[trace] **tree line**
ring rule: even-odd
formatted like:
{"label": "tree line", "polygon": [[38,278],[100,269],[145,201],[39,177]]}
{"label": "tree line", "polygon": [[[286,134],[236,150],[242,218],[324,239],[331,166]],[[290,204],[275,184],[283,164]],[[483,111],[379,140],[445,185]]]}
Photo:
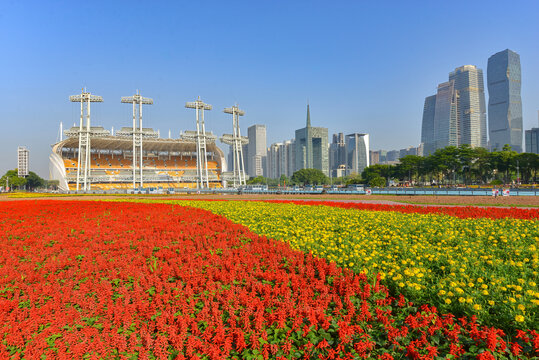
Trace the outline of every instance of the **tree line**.
{"label": "tree line", "polygon": [[0,185],[5,189],[8,185],[12,189],[16,189],[20,190],[24,189],[29,190],[34,190],[39,188],[43,188],[51,186],[57,186],[59,181],[55,180],[49,181],[45,180],[35,173],[29,170],[28,176],[24,177],[18,177],[18,169],[8,170],[0,179]]}
{"label": "tree line", "polygon": [[425,185],[429,184],[436,185],[508,184],[519,182],[525,184],[536,183],[537,173],[539,169],[539,155],[532,153],[518,153],[512,150],[509,145],[505,145],[501,151],[489,151],[481,147],[473,148],[466,144],[458,147],[450,146],[436,150],[433,154],[426,156],[407,155],[400,159],[398,164],[390,165],[377,164],[366,168],[361,175],[362,181],[372,186],[380,186],[387,181],[391,180]]}

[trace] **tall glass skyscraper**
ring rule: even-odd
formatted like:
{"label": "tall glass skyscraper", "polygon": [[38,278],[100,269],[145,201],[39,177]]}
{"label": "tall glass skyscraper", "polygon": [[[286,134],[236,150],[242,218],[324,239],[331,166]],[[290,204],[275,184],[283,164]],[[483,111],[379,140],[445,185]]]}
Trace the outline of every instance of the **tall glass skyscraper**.
{"label": "tall glass skyscraper", "polygon": [[364,134],[354,133],[352,134],[346,135],[346,153],[347,163],[348,167],[352,173],[361,174],[365,168],[369,166],[369,134]]}
{"label": "tall glass skyscraper", "polygon": [[459,136],[458,138],[459,129],[457,117],[457,110],[458,99],[454,81],[450,81],[438,85],[438,89],[436,97],[434,116],[434,148],[437,149],[443,148],[449,146],[459,146]]}
{"label": "tall glass skyscraper", "polygon": [[424,151],[425,155],[429,155],[435,151],[434,126],[434,122],[436,99],[436,95],[433,95],[426,98],[425,99],[422,122],[421,142],[424,144]]}
{"label": "tall glass skyscraper", "polygon": [[491,149],[501,150],[505,144],[509,144],[514,151],[522,152],[523,121],[522,116],[521,87],[521,77],[520,56],[515,52],[507,49],[493,55],[488,59],[487,76],[487,81],[489,96],[488,115],[489,125],[490,145]]}
{"label": "tall glass skyscraper", "polygon": [[458,124],[458,145],[463,144],[468,144],[472,147],[480,147],[487,148],[487,135],[486,112],[483,75],[482,70],[473,65],[465,65],[457,68],[449,74],[449,80],[454,82],[454,88],[458,95],[458,108],[457,112]]}
{"label": "tall glass skyscraper", "polygon": [[307,107],[307,116],[306,127],[295,131],[295,171],[307,168],[313,168],[321,170],[326,176],[329,176],[329,160],[328,137],[328,129],[320,127],[312,127],[311,125],[309,104]]}

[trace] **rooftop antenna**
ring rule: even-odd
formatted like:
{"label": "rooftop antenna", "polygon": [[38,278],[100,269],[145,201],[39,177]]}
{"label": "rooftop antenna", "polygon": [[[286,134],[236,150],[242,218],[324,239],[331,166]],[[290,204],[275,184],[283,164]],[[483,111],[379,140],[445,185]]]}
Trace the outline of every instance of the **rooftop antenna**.
{"label": "rooftop antenna", "polygon": [[[132,166],[133,172],[133,190],[136,190],[137,174],[137,165],[139,169],[139,180],[140,188],[143,188],[143,145],[142,140],[143,136],[142,117],[142,105],[153,105],[153,99],[143,97],[139,94],[139,90],[137,88],[137,94],[129,97],[121,97],[121,103],[132,103],[133,111],[133,126],[131,134],[133,141]],[[137,118],[138,119],[139,129],[136,128]],[[137,103],[138,105],[138,112],[137,109]]]}
{"label": "rooftop antenna", "polygon": [[198,99],[194,102],[186,102],[185,107],[197,110],[196,111],[196,137],[197,159],[197,188],[209,187],[208,167],[207,160],[206,137],[204,118],[204,110],[212,110],[212,105],[204,103],[198,95]]}
{"label": "rooftop antenna", "polygon": [[[80,124],[78,133],[79,137],[78,159],[77,170],[77,175],[76,190],[79,191],[80,183],[82,182],[84,191],[90,190],[90,184],[89,180],[90,172],[90,154],[91,150],[90,135],[91,130],[90,115],[90,106],[91,102],[103,102],[103,98],[101,96],[93,95],[87,92],[83,88],[80,95],[73,95],[69,97],[71,102],[80,102],[81,107]],[[85,114],[84,110],[86,107],[86,122],[83,128],[83,119]]]}
{"label": "rooftop antenna", "polygon": [[246,179],[243,152],[243,145],[248,144],[249,142],[248,138],[241,135],[239,123],[239,116],[242,116],[246,113],[238,108],[237,104],[229,108],[225,108],[223,111],[228,114],[232,114],[233,124],[233,134],[224,134],[220,140],[226,144],[231,145],[233,152],[233,181],[234,187],[246,185]]}

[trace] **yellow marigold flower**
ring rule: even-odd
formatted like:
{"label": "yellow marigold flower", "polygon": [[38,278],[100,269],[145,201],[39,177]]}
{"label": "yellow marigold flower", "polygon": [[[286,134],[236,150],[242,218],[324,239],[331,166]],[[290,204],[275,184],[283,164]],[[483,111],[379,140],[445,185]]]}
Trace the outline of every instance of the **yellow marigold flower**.
{"label": "yellow marigold flower", "polygon": [[524,320],[524,316],[520,315],[516,315],[515,320],[518,322],[524,322],[525,318]]}
{"label": "yellow marigold flower", "polygon": [[476,304],[473,306],[474,310],[481,310],[482,308],[482,306],[480,304]]}
{"label": "yellow marigold flower", "polygon": [[458,297],[460,298],[458,299],[460,303],[464,303],[466,300],[466,299],[462,297]]}
{"label": "yellow marigold flower", "polygon": [[525,310],[525,306],[521,304],[520,303],[517,307],[519,310],[524,311]]}
{"label": "yellow marigold flower", "polygon": [[451,299],[447,298],[445,300],[446,305],[447,304],[451,304]]}
{"label": "yellow marigold flower", "polygon": [[488,303],[490,306],[494,306],[495,304],[496,303],[492,300],[489,300]]}

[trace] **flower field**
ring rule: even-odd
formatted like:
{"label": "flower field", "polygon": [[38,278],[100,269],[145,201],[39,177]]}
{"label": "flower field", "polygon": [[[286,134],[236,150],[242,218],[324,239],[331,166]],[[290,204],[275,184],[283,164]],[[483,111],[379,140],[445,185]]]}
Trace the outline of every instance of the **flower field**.
{"label": "flower field", "polygon": [[[500,329],[482,326],[473,318],[443,314],[433,306],[411,304],[404,296],[391,297],[382,279],[376,280],[340,267],[334,263],[293,249],[286,243],[255,234],[244,227],[207,211],[173,205],[74,201],[19,201],[0,203],[0,358],[27,359],[61,358],[192,359],[284,359],[307,358],[338,359],[371,358],[388,359],[397,358],[430,359],[457,356],[490,359],[497,357],[527,358],[536,356],[539,349],[539,334],[532,329],[517,332],[510,338]],[[298,206],[294,205],[269,204],[273,206]]]}
{"label": "flower field", "polygon": [[[383,284],[389,288],[392,294],[402,294],[414,302],[435,305],[439,310],[461,316],[476,316],[480,323],[509,330],[538,327],[539,321],[538,255],[539,239],[539,223],[535,219],[539,210],[510,209],[426,208],[337,203],[326,203],[327,206],[306,206],[288,202],[184,201],[180,203],[203,208],[247,226],[256,233],[287,242],[292,247],[332,261],[339,266],[372,276],[379,273]],[[459,212],[461,217],[440,215],[440,211]],[[374,211],[359,211],[355,208],[378,210]],[[507,216],[524,217],[516,219]],[[431,215],[426,210],[434,210]],[[481,215],[495,218],[479,217]]]}

